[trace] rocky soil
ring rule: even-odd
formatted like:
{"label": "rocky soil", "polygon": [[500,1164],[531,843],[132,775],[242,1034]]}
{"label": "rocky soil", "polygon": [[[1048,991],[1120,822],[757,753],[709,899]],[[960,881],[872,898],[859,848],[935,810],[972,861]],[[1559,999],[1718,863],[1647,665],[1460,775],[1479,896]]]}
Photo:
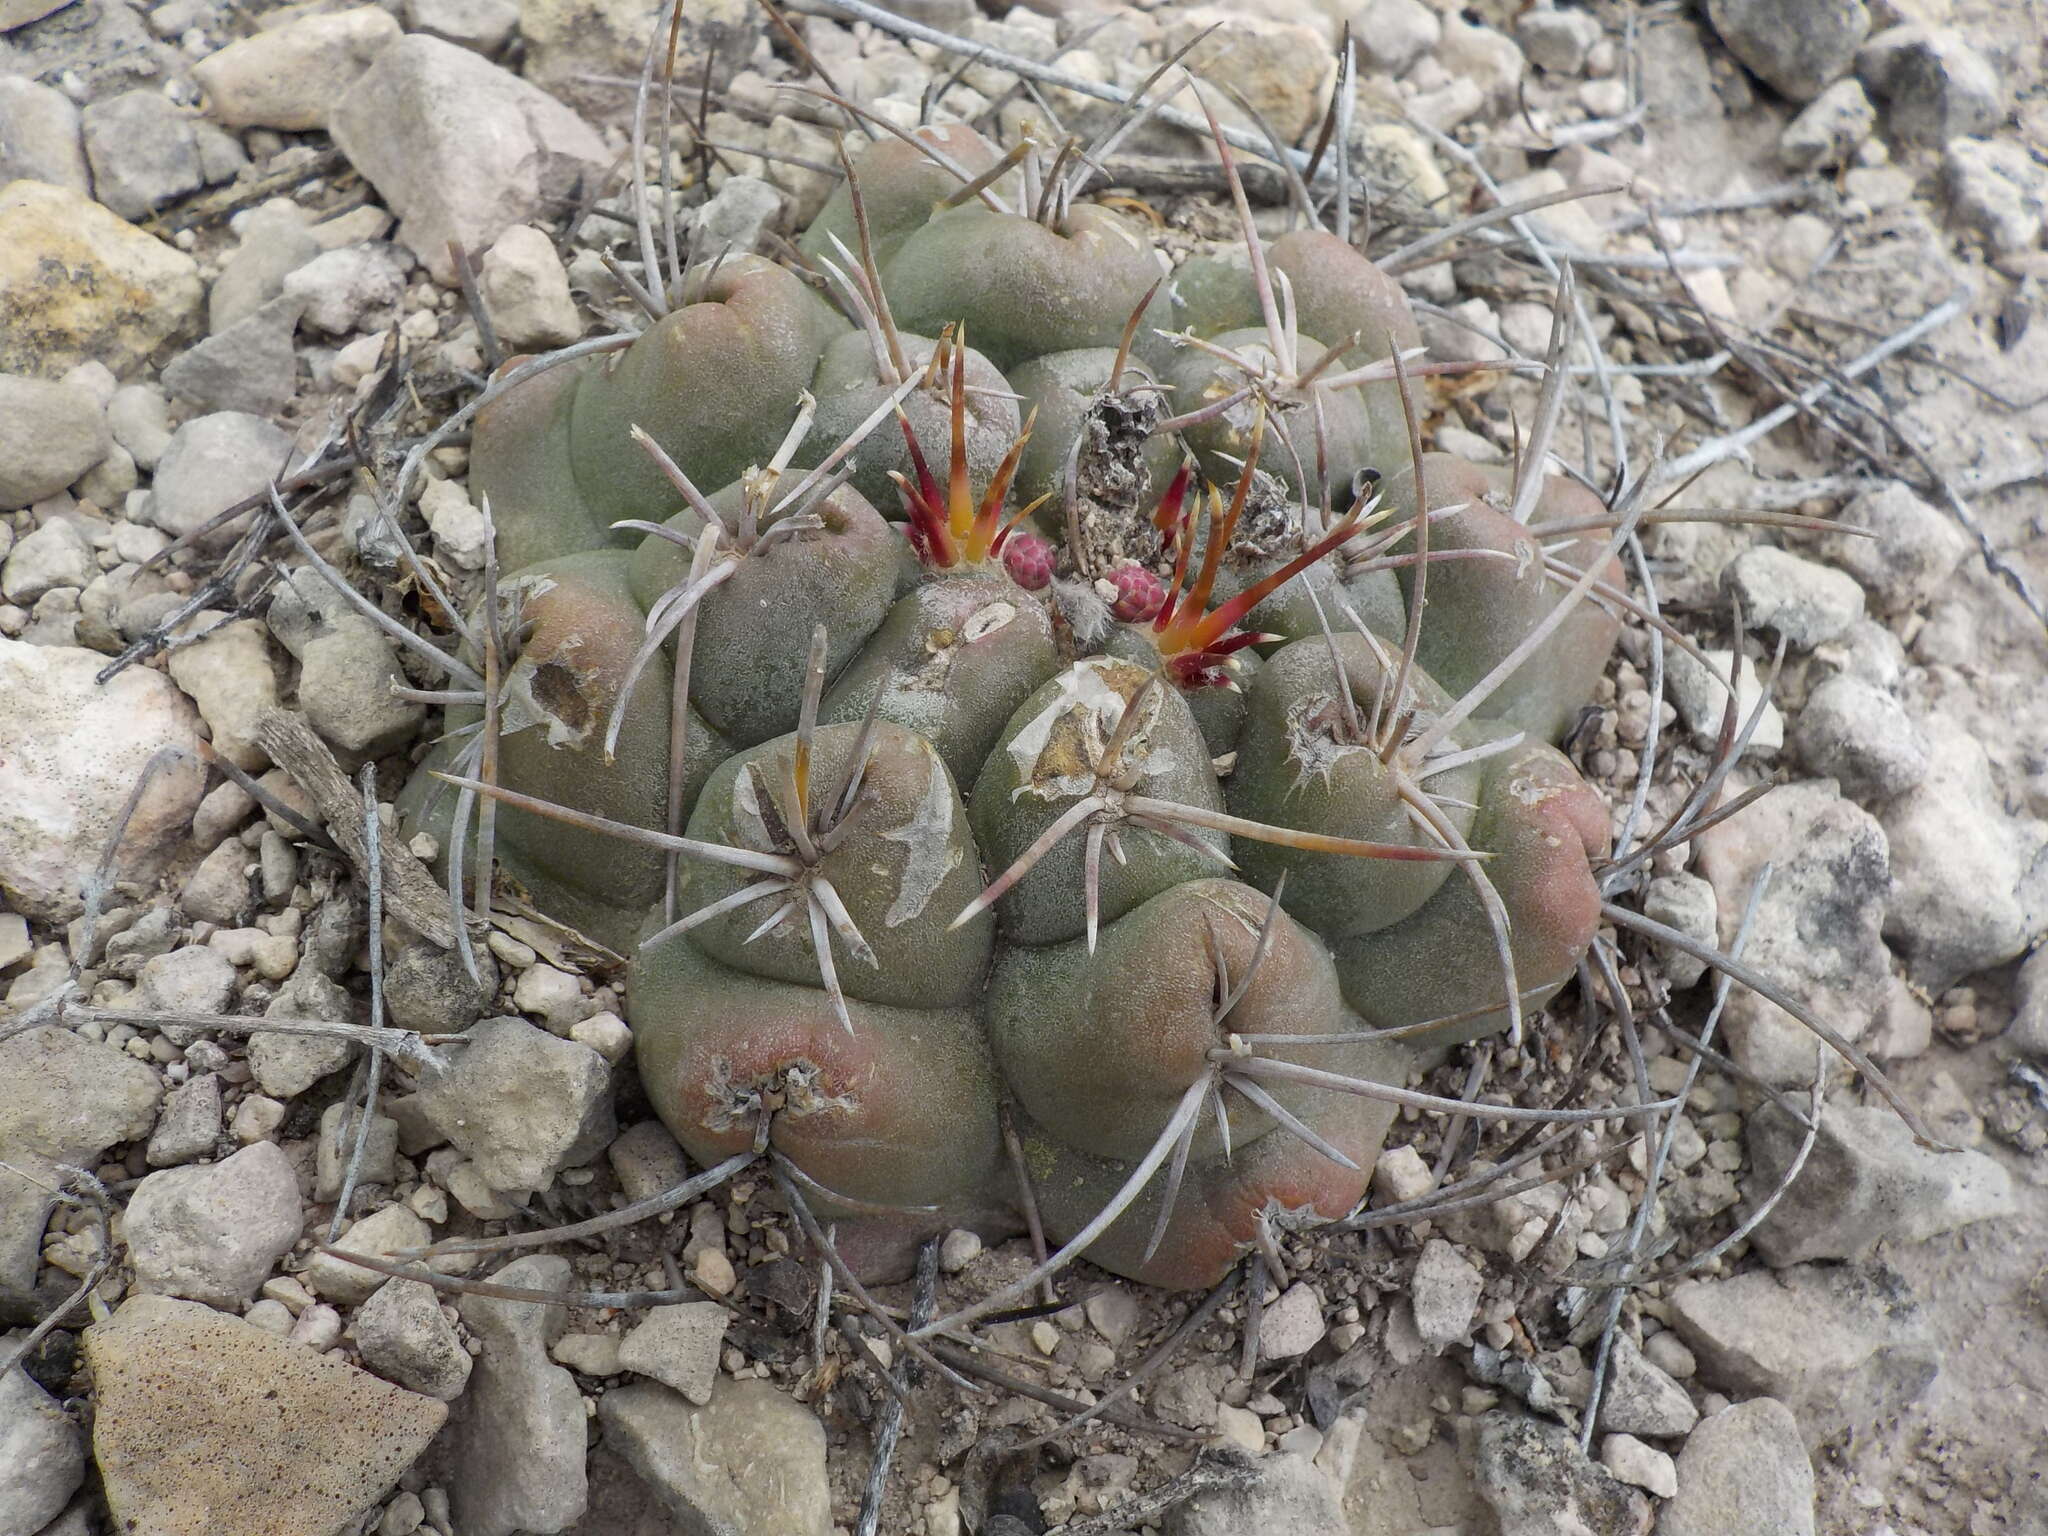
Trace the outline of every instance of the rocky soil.
{"label": "rocky soil", "polygon": [[[1661,521],[1644,541],[1660,608],[1763,708],[1722,793],[1777,787],[1616,888],[1649,916],[1743,958],[1882,1065],[1948,1150],[1932,1150],[1778,1006],[1736,986],[1714,1020],[1729,1055],[1692,1072],[1716,984],[1697,958],[1623,935],[1616,973],[1560,1003],[1526,1048],[1460,1055],[1435,1086],[1534,1104],[1615,1106],[1639,1100],[1618,1003],[1641,1024],[1647,1090],[1686,1097],[1658,1162],[1619,1116],[1565,1136],[1477,1202],[1345,1236],[1299,1234],[1223,1298],[1164,1296],[1082,1267],[1040,1313],[985,1330],[983,1394],[917,1381],[873,1529],[891,1536],[1134,1531],[1169,1536],[1999,1534],[2048,1531],[2048,947],[2048,773],[2048,323],[2048,121],[2038,0],[1724,0],[1655,4],[1287,0],[975,11],[970,0],[916,0],[914,17],[983,49],[961,55],[820,5],[796,19],[811,58],[881,115],[1100,126],[1109,108],[1072,87],[1135,87],[1181,44],[1290,142],[1314,142],[1347,22],[1357,46],[1355,157],[1373,183],[1373,253],[1436,239],[1401,271],[1441,358],[1545,354],[1558,257],[1577,263],[1587,315],[1558,453],[1605,486],[1664,462],[1674,508],[1795,511],[1828,527]],[[422,847],[382,844],[392,921],[369,933],[354,775],[367,763],[385,814],[438,717],[390,687],[441,685],[283,540],[246,537],[279,482],[320,550],[405,628],[435,621],[375,508],[408,450],[474,395],[497,358],[636,327],[628,123],[653,7],[624,0],[407,0],[371,5],[0,0],[0,1329],[0,1490],[0,1536],[854,1532],[903,1362],[853,1307],[814,1332],[820,1265],[764,1180],[748,1175],[658,1220],[516,1257],[439,1256],[437,1273],[493,1290],[445,1291],[340,1259],[580,1220],[662,1192],[691,1170],[638,1091],[615,966],[574,936],[501,905],[477,987],[433,939]],[[672,144],[689,240],[772,249],[831,189],[835,110],[777,87],[806,74],[789,42],[742,0],[686,8]],[[1625,818],[1648,759],[1647,826],[1662,823],[1710,769],[1722,702],[1706,666],[1636,623],[1571,748]],[[1213,157],[1196,136],[1155,121],[1109,178],[1196,246],[1231,237]],[[447,589],[474,594],[486,553],[460,433],[430,452],[403,524]],[[1512,1140],[1409,1118],[1374,1176],[1375,1208],[1483,1175]],[[1506,460],[1533,418],[1535,382],[1487,375],[1437,394],[1433,442],[1480,461]],[[974,1300],[1030,1267],[1029,1249],[953,1234],[938,1253],[940,1305]],[[284,1024],[367,1025],[373,964],[394,1026],[468,1038],[429,1062]],[[1111,1390],[1180,1329],[1172,1355],[1101,1420],[1020,1450]],[[1505,202],[1584,194],[1442,241],[1446,224]],[[1635,1253],[1650,1273],[1610,1322],[1602,1282]],[[1068,82],[1025,94],[1004,57],[1053,62]],[[1280,177],[1252,175],[1262,223],[1288,218]],[[518,1301],[504,1287],[575,1293],[573,1306]]]}

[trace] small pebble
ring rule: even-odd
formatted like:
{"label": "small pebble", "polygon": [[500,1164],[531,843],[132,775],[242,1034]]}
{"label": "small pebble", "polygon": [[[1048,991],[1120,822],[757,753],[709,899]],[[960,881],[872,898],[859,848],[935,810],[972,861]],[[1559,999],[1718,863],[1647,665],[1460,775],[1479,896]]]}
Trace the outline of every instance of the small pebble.
{"label": "small pebble", "polygon": [[564,1029],[573,1022],[582,1000],[581,990],[576,977],[543,963],[534,963],[521,972],[513,992],[513,1003],[521,1012],[538,1016],[552,1029],[559,1025]]}
{"label": "small pebble", "polygon": [[1350,1351],[1364,1338],[1367,1330],[1363,1324],[1353,1322],[1338,1325],[1330,1330],[1329,1337],[1331,1344],[1340,1356]]}
{"label": "small pebble", "polygon": [[1140,1322],[1140,1304],[1129,1290],[1120,1285],[1112,1284],[1090,1295],[1083,1304],[1084,1313],[1088,1321],[1111,1347],[1120,1346]]}
{"label": "small pebble", "polygon": [[280,1302],[264,1298],[252,1305],[243,1319],[253,1326],[280,1337],[290,1336],[294,1327],[294,1319],[291,1312]]}
{"label": "small pebble", "polygon": [[432,1185],[423,1184],[410,1195],[406,1202],[413,1211],[431,1225],[445,1224],[449,1216],[448,1196],[446,1192]]}
{"label": "small pebble", "polygon": [[573,1333],[566,1334],[551,1347],[550,1354],[557,1363],[583,1374],[596,1377],[607,1377],[621,1373],[620,1343],[618,1335]]}
{"label": "small pebble", "polygon": [[1261,1319],[1259,1333],[1261,1354],[1270,1361],[1287,1360],[1305,1354],[1321,1340],[1325,1332],[1321,1300],[1315,1289],[1305,1283],[1298,1282],[1266,1307]]}
{"label": "small pebble", "polygon": [[387,1507],[377,1529],[378,1536],[411,1536],[420,1529],[425,1517],[424,1505],[419,1496],[409,1491],[400,1491]]}
{"label": "small pebble", "polygon": [[613,1064],[623,1061],[632,1051],[633,1035],[627,1024],[615,1013],[603,1012],[580,1021],[570,1028],[568,1038],[587,1046]]}
{"label": "small pebble", "polygon": [[312,1295],[295,1276],[274,1276],[265,1281],[260,1288],[260,1295],[267,1300],[274,1300],[287,1308],[295,1317],[314,1301]]}
{"label": "small pebble", "polygon": [[1309,1424],[1299,1424],[1279,1436],[1278,1447],[1283,1454],[1297,1455],[1312,1460],[1321,1448],[1324,1438],[1323,1432]]}
{"label": "small pebble", "polygon": [[512,970],[523,970],[534,965],[539,957],[534,949],[502,932],[493,930],[486,941],[492,954]]}
{"label": "small pebble", "polygon": [[1264,1452],[1266,1441],[1265,1428],[1258,1416],[1248,1409],[1219,1404],[1216,1416],[1216,1426],[1220,1438],[1226,1442],[1237,1445],[1254,1455]]}
{"label": "small pebble", "polygon": [[231,1129],[236,1139],[246,1145],[269,1139],[283,1123],[287,1113],[287,1106],[263,1095],[251,1095],[241,1100],[231,1121]]}
{"label": "small pebble", "polygon": [[1677,1493],[1677,1474],[1674,1461],[1669,1455],[1628,1434],[1609,1434],[1601,1444],[1601,1462],[1619,1480],[1645,1489],[1661,1498],[1671,1498]]}
{"label": "small pebble", "polygon": [[337,1309],[317,1302],[301,1313],[289,1336],[296,1342],[304,1344],[323,1353],[339,1342],[343,1329],[342,1319]]}
{"label": "small pebble", "polygon": [[730,1295],[737,1286],[737,1277],[733,1264],[721,1250],[709,1247],[699,1250],[692,1268],[692,1281],[708,1295],[719,1297]]}
{"label": "small pebble", "polygon": [[942,1242],[939,1255],[940,1268],[947,1274],[959,1274],[979,1257],[983,1249],[982,1241],[976,1233],[965,1229],[956,1229],[946,1234]]}
{"label": "small pebble", "polygon": [[1400,1146],[1383,1153],[1375,1164],[1372,1177],[1375,1190],[1385,1204],[1395,1204],[1419,1198],[1430,1191],[1433,1180],[1427,1164],[1413,1146]]}
{"label": "small pebble", "polygon": [[1693,1351],[1672,1331],[1667,1329],[1647,1338],[1642,1347],[1642,1353],[1647,1361],[1680,1382],[1689,1379],[1696,1373],[1697,1365]]}

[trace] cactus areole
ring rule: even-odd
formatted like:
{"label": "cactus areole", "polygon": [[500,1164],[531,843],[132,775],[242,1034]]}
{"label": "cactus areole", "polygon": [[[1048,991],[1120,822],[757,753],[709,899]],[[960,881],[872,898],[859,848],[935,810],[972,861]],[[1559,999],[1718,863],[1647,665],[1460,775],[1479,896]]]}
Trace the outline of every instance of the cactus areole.
{"label": "cactus areole", "polygon": [[1619,632],[1600,502],[1562,477],[1519,495],[1506,473],[1415,452],[1417,334],[1398,286],[1342,240],[1307,231],[1170,266],[1144,222],[1025,172],[963,127],[871,145],[786,264],[735,254],[682,274],[671,310],[623,350],[558,365],[492,401],[476,420],[471,483],[497,525],[501,686],[494,786],[465,771],[453,736],[408,796],[460,860],[448,778],[494,805],[499,886],[626,956],[638,1069],[655,1109],[695,1159],[774,1152],[859,1268],[891,1270],[924,1235],[962,1226],[1006,1236],[1034,1209],[1049,1237],[1126,1276],[1174,1287],[1210,1285],[1259,1238],[1355,1210],[1396,1106],[1377,1094],[1449,1044],[1516,1029],[1573,975],[1595,929],[1608,810],[1554,746],[1585,705]]}

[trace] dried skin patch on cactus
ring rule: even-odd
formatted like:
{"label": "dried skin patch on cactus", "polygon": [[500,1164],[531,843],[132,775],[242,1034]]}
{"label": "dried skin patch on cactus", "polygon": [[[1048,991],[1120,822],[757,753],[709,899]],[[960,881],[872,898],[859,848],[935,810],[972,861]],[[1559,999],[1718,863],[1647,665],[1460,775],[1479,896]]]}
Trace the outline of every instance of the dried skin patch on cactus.
{"label": "dried skin patch on cactus", "polygon": [[1320,780],[1326,791],[1334,788],[1333,775],[1338,764],[1348,756],[1372,751],[1366,742],[1349,740],[1332,727],[1339,706],[1333,694],[1309,694],[1294,700],[1286,706],[1285,736],[1288,758],[1295,770],[1295,789],[1305,788],[1312,779]]}
{"label": "dried skin patch on cactus", "polygon": [[[918,1007],[960,1004],[972,996],[990,940],[987,921],[952,930],[941,925],[981,887],[958,792],[930,743],[898,727],[821,727],[809,745],[785,737],[737,756],[714,772],[689,823],[690,835],[710,844],[742,848],[788,862],[786,875],[713,862],[689,872],[684,899],[700,913],[723,909],[689,926],[690,939],[715,959],[775,979],[825,987],[832,943],[819,937],[823,928],[855,964],[832,971],[835,984],[863,1000]],[[860,750],[860,792],[842,816],[829,801],[849,777]]]}
{"label": "dried skin patch on cactus", "polygon": [[862,719],[869,710],[931,742],[957,781],[970,784],[1011,714],[1059,665],[1048,609],[1000,577],[963,576],[927,582],[897,601],[864,650],[839,674],[822,701],[820,720],[842,723]]}
{"label": "dried skin patch on cactus", "polygon": [[905,862],[896,882],[895,896],[883,918],[885,927],[895,928],[924,915],[947,876],[966,862],[967,850],[954,835],[958,797],[930,745],[920,741],[919,746],[930,758],[925,793],[910,820],[880,834],[885,840],[903,846]]}
{"label": "dried skin patch on cactus", "polygon": [[1165,693],[1146,688],[1151,678],[1136,666],[1110,660],[1088,660],[1076,664],[1060,679],[1058,694],[1018,729],[1007,746],[1019,781],[1011,793],[1013,800],[1028,794],[1045,801],[1065,800],[1087,793],[1101,780],[1126,789],[1173,773],[1177,765],[1171,748],[1153,740],[1165,708]]}
{"label": "dried skin patch on cactus", "polygon": [[702,1122],[706,1130],[721,1134],[743,1127],[750,1133],[762,1116],[782,1113],[798,1118],[834,1111],[851,1114],[860,1107],[852,1094],[827,1092],[824,1072],[813,1062],[799,1058],[769,1073],[743,1081],[736,1078],[733,1063],[721,1056],[711,1061],[707,1096],[709,1107]]}
{"label": "dried skin patch on cactus", "polygon": [[[550,748],[580,748],[588,744],[610,706],[613,692],[592,662],[583,636],[572,633],[551,649],[529,643],[511,670],[500,719],[500,731],[507,736],[538,728]],[[511,592],[528,608],[559,589],[553,578],[535,573],[508,584]]]}

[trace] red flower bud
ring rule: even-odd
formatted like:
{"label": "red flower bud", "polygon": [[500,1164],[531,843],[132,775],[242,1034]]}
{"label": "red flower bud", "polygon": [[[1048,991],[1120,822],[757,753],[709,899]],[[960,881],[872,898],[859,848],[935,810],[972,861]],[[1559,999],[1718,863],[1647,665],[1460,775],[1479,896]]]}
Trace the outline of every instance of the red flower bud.
{"label": "red flower bud", "polygon": [[1116,588],[1116,595],[1111,604],[1111,612],[1118,621],[1128,623],[1143,623],[1155,617],[1163,606],[1166,598],[1166,587],[1152,571],[1133,563],[1127,563],[1112,570],[1107,579]]}
{"label": "red flower bud", "polygon": [[1002,559],[1007,572],[1020,587],[1033,591],[1044,589],[1051,581],[1054,572],[1055,554],[1052,545],[1045,539],[1035,534],[1017,531],[1003,541]]}

